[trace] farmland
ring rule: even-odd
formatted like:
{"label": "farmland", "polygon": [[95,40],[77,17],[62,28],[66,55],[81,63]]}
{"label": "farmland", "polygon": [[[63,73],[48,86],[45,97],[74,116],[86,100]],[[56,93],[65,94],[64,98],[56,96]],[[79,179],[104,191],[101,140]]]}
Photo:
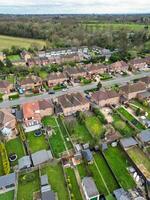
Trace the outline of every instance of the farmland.
{"label": "farmland", "polygon": [[123,187],[125,189],[130,189],[135,187],[135,183],[134,181],[127,170],[127,167],[130,166],[130,165],[125,154],[124,153],[121,149],[122,148],[116,147],[109,147],[109,148],[104,154],[107,161],[112,170],[116,177],[121,187]]}
{"label": "farmland", "polygon": [[[68,199],[68,194],[66,186],[62,167],[60,163],[56,163],[49,165],[44,167],[44,168],[41,169],[41,174],[43,175],[47,174],[49,182],[49,183],[51,186],[53,191],[56,192],[57,192],[58,198],[60,200],[64,200]],[[61,188],[60,190],[60,186],[61,184]]]}
{"label": "farmland", "polygon": [[39,49],[42,48],[45,44],[45,42],[41,40],[29,39],[16,37],[12,37],[8,36],[0,35],[0,50],[7,49],[7,48],[11,48],[13,46],[17,46],[21,48],[28,48],[33,45],[37,45],[35,46],[39,47]]}

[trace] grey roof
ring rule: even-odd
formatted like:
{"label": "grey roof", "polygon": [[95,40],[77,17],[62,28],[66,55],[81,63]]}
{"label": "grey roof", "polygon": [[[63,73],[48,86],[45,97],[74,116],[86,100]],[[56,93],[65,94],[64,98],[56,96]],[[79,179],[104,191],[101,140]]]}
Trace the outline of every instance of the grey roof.
{"label": "grey roof", "polygon": [[92,177],[84,177],[82,180],[82,184],[84,187],[89,198],[99,195],[99,193],[95,183]]}
{"label": "grey roof", "polygon": [[128,198],[128,193],[122,188],[120,188],[118,189],[113,192],[115,196],[116,199],[119,200],[130,200],[129,196]]}
{"label": "grey roof", "polygon": [[12,173],[4,176],[0,176],[0,188],[12,186],[12,185],[15,186],[16,180],[16,174],[14,173]]}
{"label": "grey roof", "polygon": [[143,131],[138,135],[140,140],[143,142],[150,142],[150,129],[148,129]]}
{"label": "grey roof", "polygon": [[125,138],[120,140],[121,145],[125,148],[126,148],[137,145],[138,144],[136,140],[134,138],[130,137],[129,138]]}
{"label": "grey roof", "polygon": [[15,110],[15,115],[17,119],[17,120],[22,121],[23,119],[23,111],[21,110]]}
{"label": "grey roof", "polygon": [[41,164],[47,161],[52,159],[53,157],[50,150],[48,151],[44,150],[40,150],[42,151],[39,151],[35,153],[34,153],[31,155],[34,166]]}
{"label": "grey roof", "polygon": [[149,98],[150,96],[150,92],[148,91],[144,91],[146,92],[142,92],[137,95],[140,95],[144,98]]}
{"label": "grey roof", "polygon": [[28,168],[31,166],[31,161],[29,156],[25,156],[23,157],[18,160],[18,164],[19,170],[23,169]]}
{"label": "grey roof", "polygon": [[41,186],[49,185],[48,184],[48,179],[47,175],[44,175],[40,177],[41,182]]}
{"label": "grey roof", "polygon": [[41,191],[41,196],[42,198],[40,199],[45,200],[55,200],[56,198],[55,197],[55,193],[53,191],[49,190],[45,191]]}
{"label": "grey roof", "polygon": [[89,162],[93,160],[93,157],[92,152],[88,149],[84,149],[86,150],[82,150],[82,154],[85,159]]}

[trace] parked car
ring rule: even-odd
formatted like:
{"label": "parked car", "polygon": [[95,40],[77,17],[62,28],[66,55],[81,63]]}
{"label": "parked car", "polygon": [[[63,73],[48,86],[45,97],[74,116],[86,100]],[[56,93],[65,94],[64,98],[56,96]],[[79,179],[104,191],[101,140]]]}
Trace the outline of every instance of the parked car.
{"label": "parked car", "polygon": [[49,89],[48,94],[55,94],[55,91],[51,90],[50,91]]}

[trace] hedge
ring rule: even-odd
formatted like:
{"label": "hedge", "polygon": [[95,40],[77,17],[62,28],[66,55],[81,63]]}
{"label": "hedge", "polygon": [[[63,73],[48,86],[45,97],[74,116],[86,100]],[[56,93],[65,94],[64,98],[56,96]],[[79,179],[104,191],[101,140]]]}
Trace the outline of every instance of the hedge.
{"label": "hedge", "polygon": [[3,168],[4,172],[6,175],[10,173],[10,166],[9,159],[8,158],[6,149],[4,144],[1,142],[0,145],[0,152],[2,160]]}

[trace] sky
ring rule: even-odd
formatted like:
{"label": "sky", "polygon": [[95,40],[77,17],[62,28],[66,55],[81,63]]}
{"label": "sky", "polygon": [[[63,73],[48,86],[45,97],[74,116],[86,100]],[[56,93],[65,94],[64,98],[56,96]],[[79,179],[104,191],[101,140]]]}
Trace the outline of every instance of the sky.
{"label": "sky", "polygon": [[73,14],[103,14],[108,13],[106,14],[116,13],[114,14],[123,13],[150,13],[150,0],[0,0],[0,13],[9,14]]}

